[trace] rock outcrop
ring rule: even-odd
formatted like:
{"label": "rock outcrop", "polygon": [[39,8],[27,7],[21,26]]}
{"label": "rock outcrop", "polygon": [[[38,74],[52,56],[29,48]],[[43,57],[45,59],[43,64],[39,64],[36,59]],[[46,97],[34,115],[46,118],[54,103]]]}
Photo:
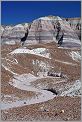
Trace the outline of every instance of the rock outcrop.
{"label": "rock outcrop", "polygon": [[61,18],[57,16],[49,16],[47,17],[42,17],[35,20],[30,24],[27,23],[15,25],[16,26],[6,26],[4,29],[3,26],[1,30],[2,38],[2,43],[14,41],[15,42],[20,43],[22,37],[24,37],[27,29],[29,30],[28,33],[28,37],[26,38],[25,45],[35,44],[42,43],[46,43],[55,42],[59,44],[59,46],[68,47],[79,47],[81,44],[80,40],[81,38],[81,34],[80,34],[81,29],[80,24],[81,26],[80,19],[67,19]]}
{"label": "rock outcrop", "polygon": [[19,43],[21,38],[24,36],[26,31],[28,27],[28,23],[23,24],[25,25],[20,24],[13,26],[6,26],[2,34],[2,43],[5,43],[7,41],[11,43],[11,41],[16,42],[18,42]]}
{"label": "rock outcrop", "polygon": [[29,31],[28,37],[25,43],[26,44],[30,44],[45,43],[49,43],[55,41],[57,44],[58,42],[62,36],[63,34],[62,46],[69,47],[75,46],[76,47],[80,46],[80,41],[77,35],[73,29],[71,27],[69,23],[65,20],[64,20],[57,16],[58,17],[49,18],[51,17],[42,17],[36,20],[34,20]]}

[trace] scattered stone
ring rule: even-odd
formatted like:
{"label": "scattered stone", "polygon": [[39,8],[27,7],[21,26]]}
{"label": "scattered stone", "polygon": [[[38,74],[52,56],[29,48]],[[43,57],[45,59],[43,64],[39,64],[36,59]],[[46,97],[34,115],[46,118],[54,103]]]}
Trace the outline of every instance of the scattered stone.
{"label": "scattered stone", "polygon": [[61,110],[61,113],[64,113],[64,110]]}
{"label": "scattered stone", "polygon": [[67,121],[68,121],[68,118],[65,118],[62,120]]}
{"label": "scattered stone", "polygon": [[23,103],[26,104],[26,102]]}
{"label": "scattered stone", "polygon": [[40,107],[41,110],[43,110],[43,107]]}
{"label": "scattered stone", "polygon": [[4,112],[5,114],[9,112],[5,110]]}
{"label": "scattered stone", "polygon": [[44,107],[40,107],[41,111],[44,112],[49,112],[49,109],[45,109]]}
{"label": "scattered stone", "polygon": [[46,108],[45,110],[44,108],[44,112],[47,112]]}
{"label": "scattered stone", "polygon": [[55,116],[59,115],[57,114],[59,113],[55,113]]}

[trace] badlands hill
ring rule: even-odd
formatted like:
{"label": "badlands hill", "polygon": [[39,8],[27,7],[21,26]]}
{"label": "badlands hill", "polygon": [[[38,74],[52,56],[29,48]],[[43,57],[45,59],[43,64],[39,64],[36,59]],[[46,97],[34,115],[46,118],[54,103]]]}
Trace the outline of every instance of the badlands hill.
{"label": "badlands hill", "polygon": [[[42,17],[35,20],[31,23],[26,23],[20,24],[13,26],[14,25],[10,26],[1,26],[2,43],[9,43],[7,42],[13,43],[17,43],[15,42],[19,43],[21,38],[24,36],[27,29],[29,30],[28,35],[26,42],[26,44],[35,44],[42,43],[57,42],[58,44],[58,41],[61,37],[62,35],[62,33],[64,33],[63,46],[65,45],[66,46],[70,46],[72,44],[76,44],[74,45],[79,46],[80,44],[80,40],[78,39],[81,39],[81,25],[80,18],[72,18],[67,19],[61,18],[57,16],[49,16],[47,17]],[[58,26],[60,30],[58,34]],[[56,36],[58,36],[58,39],[57,41]]]}

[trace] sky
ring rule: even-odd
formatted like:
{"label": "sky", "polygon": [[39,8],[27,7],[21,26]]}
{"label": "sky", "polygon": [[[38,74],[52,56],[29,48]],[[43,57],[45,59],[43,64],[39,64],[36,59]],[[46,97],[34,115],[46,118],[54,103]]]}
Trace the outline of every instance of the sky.
{"label": "sky", "polygon": [[16,24],[28,22],[32,22],[33,20],[43,16],[53,15],[54,16],[58,16],[66,18],[79,17],[81,16],[81,2],[79,1],[2,1],[1,4],[1,24],[6,25],[14,24],[14,25]]}

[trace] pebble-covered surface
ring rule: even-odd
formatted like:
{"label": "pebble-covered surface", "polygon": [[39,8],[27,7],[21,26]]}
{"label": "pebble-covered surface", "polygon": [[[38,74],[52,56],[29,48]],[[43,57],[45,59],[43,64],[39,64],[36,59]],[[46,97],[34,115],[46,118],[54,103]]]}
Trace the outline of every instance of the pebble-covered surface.
{"label": "pebble-covered surface", "polygon": [[57,97],[53,99],[43,103],[40,103],[32,105],[21,107],[11,109],[7,110],[3,110],[1,111],[2,115],[1,114],[2,120],[10,121],[11,120],[15,121],[18,120],[23,120],[25,121],[30,120],[28,121],[36,120],[34,121],[38,120],[42,121],[43,119],[43,121],[47,120],[45,121],[54,120],[62,120],[69,121],[78,120],[78,122],[81,118],[81,100],[80,102],[81,98],[79,97]]}

